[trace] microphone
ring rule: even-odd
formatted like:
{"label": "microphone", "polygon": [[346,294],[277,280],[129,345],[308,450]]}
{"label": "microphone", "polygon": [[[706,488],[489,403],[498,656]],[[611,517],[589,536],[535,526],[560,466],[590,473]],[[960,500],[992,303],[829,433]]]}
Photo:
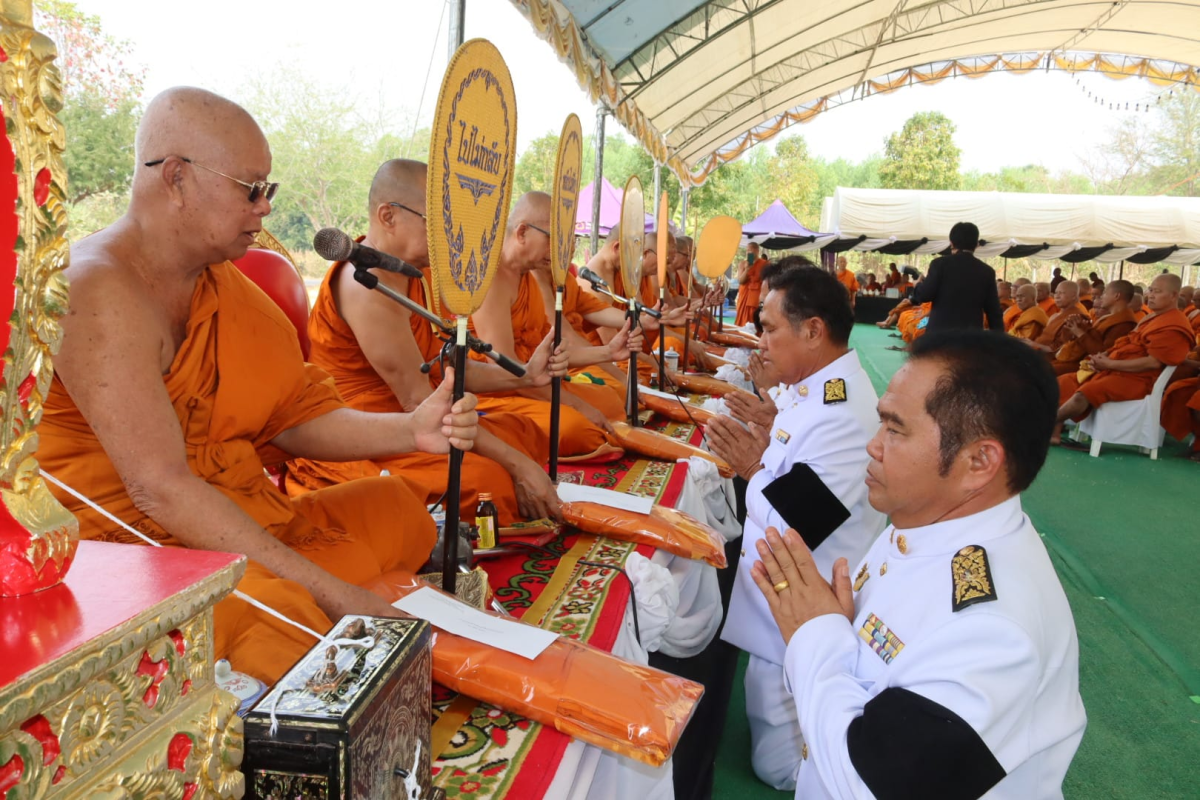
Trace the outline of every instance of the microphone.
{"label": "microphone", "polygon": [[347,261],[362,269],[370,269],[377,268],[418,279],[423,277],[422,272],[416,267],[390,255],[356,242],[346,233],[336,228],[328,227],[322,229],[315,234],[313,241],[314,250],[323,258],[330,261]]}
{"label": "microphone", "polygon": [[607,284],[598,274],[586,267],[579,269],[578,276],[587,281],[595,288],[608,288]]}

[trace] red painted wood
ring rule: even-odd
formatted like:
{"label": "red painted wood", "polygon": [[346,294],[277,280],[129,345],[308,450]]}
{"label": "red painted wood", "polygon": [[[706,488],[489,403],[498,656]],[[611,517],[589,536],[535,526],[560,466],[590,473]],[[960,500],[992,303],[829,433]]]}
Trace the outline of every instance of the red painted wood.
{"label": "red painted wood", "polygon": [[192,587],[216,571],[243,558],[237,554],[85,541],[80,542],[74,565],[62,584],[31,595],[0,598],[0,687],[7,686],[31,670],[55,660],[136,616],[142,610]]}

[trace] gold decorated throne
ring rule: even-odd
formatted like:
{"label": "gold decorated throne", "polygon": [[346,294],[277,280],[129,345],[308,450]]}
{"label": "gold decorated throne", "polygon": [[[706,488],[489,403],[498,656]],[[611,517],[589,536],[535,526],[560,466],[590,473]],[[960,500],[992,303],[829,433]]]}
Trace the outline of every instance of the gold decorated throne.
{"label": "gold decorated throne", "polygon": [[67,310],[65,176],[62,156],[67,136],[57,118],[63,99],[54,43],[32,29],[31,0],[0,0],[0,106],[4,119],[0,163],[0,321],[4,357],[0,401],[0,798],[76,797],[189,799],[242,797],[245,786],[241,772],[242,732],[237,699],[215,687],[213,672],[212,606],[232,590],[244,569],[244,558],[228,554],[79,541],[77,521],[50,495],[35,459],[39,422],[61,336],[58,318]]}

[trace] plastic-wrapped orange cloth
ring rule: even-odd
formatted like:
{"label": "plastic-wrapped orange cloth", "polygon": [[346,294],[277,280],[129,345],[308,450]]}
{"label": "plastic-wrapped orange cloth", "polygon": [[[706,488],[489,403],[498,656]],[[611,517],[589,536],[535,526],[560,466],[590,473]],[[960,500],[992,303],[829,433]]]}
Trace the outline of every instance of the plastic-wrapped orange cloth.
{"label": "plastic-wrapped orange cloth", "polygon": [[737,391],[737,387],[729,383],[707,375],[686,374],[674,372],[668,374],[669,380],[677,386],[697,393],[720,397]]}
{"label": "plastic-wrapped orange cloth", "polygon": [[723,332],[714,332],[710,335],[710,339],[713,343],[730,347],[744,347],[757,348],[760,344],[758,338],[746,333],[730,331]]}
{"label": "plastic-wrapped orange cloth", "polygon": [[699,457],[709,461],[716,465],[721,476],[727,478],[733,477],[734,472],[727,462],[714,454],[656,431],[631,427],[627,422],[615,421],[611,423],[614,433],[609,435],[622,447],[652,458],[671,461]]}
{"label": "plastic-wrapped orange cloth", "polygon": [[715,414],[697,405],[692,404],[683,399],[675,400],[639,392],[638,398],[642,405],[672,421],[702,425],[707,425]]}
{"label": "plastic-wrapped orange cloth", "polygon": [[592,502],[565,502],[561,507],[564,521],[577,529],[619,540],[647,544],[679,556],[696,560],[703,560],[717,568],[727,567],[723,537],[709,526],[680,511],[656,504],[649,515],[615,508]]}
{"label": "plastic-wrapped orange cloth", "polygon": [[[654,766],[660,766],[670,757],[703,694],[702,685],[647,666],[632,664],[601,650],[561,636],[533,661],[529,659],[437,629],[432,650],[432,679],[452,690],[523,716],[588,743]],[[366,588],[392,602],[427,584],[408,573],[394,570],[366,584]]]}

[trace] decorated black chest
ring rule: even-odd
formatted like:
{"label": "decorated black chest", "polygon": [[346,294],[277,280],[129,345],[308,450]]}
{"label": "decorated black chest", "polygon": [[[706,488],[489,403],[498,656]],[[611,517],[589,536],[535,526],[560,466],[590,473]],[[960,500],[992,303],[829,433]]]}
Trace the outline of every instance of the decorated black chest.
{"label": "decorated black chest", "polygon": [[430,776],[431,674],[431,631],[426,621],[347,616],[336,625],[330,638],[374,642],[368,647],[318,645],[296,664],[246,716],[244,773],[249,797],[276,800],[307,798],[318,800],[410,798],[433,799]]}

